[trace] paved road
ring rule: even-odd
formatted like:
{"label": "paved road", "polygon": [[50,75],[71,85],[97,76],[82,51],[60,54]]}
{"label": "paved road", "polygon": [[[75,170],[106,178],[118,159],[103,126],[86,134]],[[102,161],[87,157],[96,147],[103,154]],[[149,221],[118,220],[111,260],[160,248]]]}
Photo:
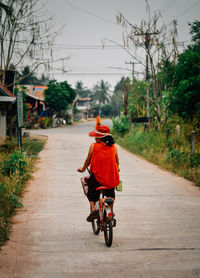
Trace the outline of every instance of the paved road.
{"label": "paved road", "polygon": [[120,165],[124,191],[117,194],[117,200],[115,207],[117,226],[114,231],[114,241],[111,248],[107,248],[104,243],[103,234],[96,236],[92,234],[91,225],[85,221],[89,211],[88,203],[82,192],[80,181],[81,174],[76,172],[77,168],[82,165],[90,144],[93,140],[87,136],[88,131],[94,128],[94,122],[54,129],[33,131],[37,133],[48,135],[48,141],[45,148],[41,153],[37,168],[33,178],[29,183],[23,198],[24,208],[19,210],[13,221],[12,231],[10,239],[0,251],[0,278],[42,278],[113,277],[142,277],[147,278],[151,277],[180,278],[200,277],[200,191],[189,182],[172,174],[162,170],[140,158],[129,153],[123,149],[119,148]]}

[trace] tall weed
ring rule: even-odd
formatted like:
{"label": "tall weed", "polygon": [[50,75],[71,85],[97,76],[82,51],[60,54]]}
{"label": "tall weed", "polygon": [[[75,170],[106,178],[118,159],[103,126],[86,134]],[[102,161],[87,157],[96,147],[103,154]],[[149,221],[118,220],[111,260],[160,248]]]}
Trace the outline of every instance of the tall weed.
{"label": "tall weed", "polygon": [[[119,144],[132,152],[145,158],[152,162],[157,164],[164,168],[172,171],[194,182],[200,186],[200,132],[199,127],[195,121],[191,124],[185,123],[180,119],[172,118],[156,132],[152,125],[149,129],[148,132],[144,132],[144,129],[142,127],[138,128],[136,132],[134,131],[128,133],[123,136],[115,136],[115,130],[114,133],[115,138]],[[192,155],[190,152],[190,133],[194,130],[196,130],[195,152]],[[180,135],[177,131],[177,124],[180,128]],[[170,131],[168,135],[167,134],[168,131]]]}

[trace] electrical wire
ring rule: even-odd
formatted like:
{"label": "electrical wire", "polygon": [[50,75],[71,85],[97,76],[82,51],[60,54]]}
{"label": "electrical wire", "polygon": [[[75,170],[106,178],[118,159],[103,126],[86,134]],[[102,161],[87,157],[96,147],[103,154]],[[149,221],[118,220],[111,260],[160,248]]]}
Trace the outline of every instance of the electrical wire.
{"label": "electrical wire", "polygon": [[64,73],[53,73],[56,74],[62,74],[70,76],[107,76],[111,75],[109,76],[126,75],[130,75],[133,73],[126,73],[128,72],[124,73],[72,73],[66,72]]}
{"label": "electrical wire", "polygon": [[161,9],[164,13],[165,12],[178,0],[171,0]]}
{"label": "electrical wire", "polygon": [[116,25],[117,24],[109,20],[99,16],[94,13],[79,7],[73,4],[68,0],[65,0],[68,4],[69,5],[74,8],[81,11],[82,12],[88,14],[101,20],[110,24]]}
{"label": "electrical wire", "polygon": [[183,16],[184,15],[193,8],[199,4],[200,4],[200,0],[199,0],[196,2],[191,6],[180,14],[175,18],[178,19],[178,18]]}

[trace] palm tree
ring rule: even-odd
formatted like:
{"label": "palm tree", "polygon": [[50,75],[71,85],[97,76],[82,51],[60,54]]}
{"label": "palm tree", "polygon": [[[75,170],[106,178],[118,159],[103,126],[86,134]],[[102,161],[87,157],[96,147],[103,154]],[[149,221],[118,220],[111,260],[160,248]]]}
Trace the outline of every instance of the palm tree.
{"label": "palm tree", "polygon": [[86,87],[85,88],[82,81],[77,81],[75,85],[75,89],[77,93],[78,97],[84,98],[89,96],[91,94],[90,90]]}
{"label": "palm tree", "polygon": [[105,104],[105,103],[109,102],[110,99],[108,94],[110,86],[111,85],[107,82],[105,82],[102,80],[96,85],[95,86],[93,90],[94,90],[94,99],[98,101],[99,105],[99,114],[100,116],[100,112],[101,104]]}

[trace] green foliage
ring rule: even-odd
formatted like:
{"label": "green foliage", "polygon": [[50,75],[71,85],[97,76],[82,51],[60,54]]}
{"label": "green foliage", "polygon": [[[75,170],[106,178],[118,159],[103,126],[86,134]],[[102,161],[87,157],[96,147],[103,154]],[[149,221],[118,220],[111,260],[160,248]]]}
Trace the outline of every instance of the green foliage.
{"label": "green foliage", "polygon": [[16,208],[22,207],[22,201],[20,197],[24,189],[26,183],[29,178],[31,173],[33,169],[33,161],[35,161],[35,158],[29,156],[29,154],[39,152],[42,148],[45,141],[33,140],[33,138],[24,138],[23,143],[23,149],[27,148],[27,152],[22,154],[19,150],[15,150],[16,145],[17,147],[17,142],[13,140],[11,141],[6,141],[3,147],[0,148],[0,243],[8,239],[8,236],[10,224],[10,218],[13,214]]}
{"label": "green foliage", "polygon": [[129,130],[129,123],[128,118],[124,115],[123,115],[117,119],[114,118],[112,119],[113,123],[113,127],[114,131],[121,135],[122,135],[126,134]]}
{"label": "green foliage", "polygon": [[191,35],[192,33],[192,41],[196,43],[197,44],[199,44],[200,42],[200,21],[195,20],[193,23],[189,23],[190,29],[191,27],[190,32]]}
{"label": "green foliage", "polygon": [[[190,180],[196,183],[196,185],[200,185],[200,128],[196,119],[189,123],[185,123],[182,119],[176,116],[171,118],[169,121],[156,132],[153,127],[149,128],[148,132],[144,132],[144,127],[137,127],[137,132],[127,133],[124,137],[120,136],[115,137],[118,143],[132,152],[143,157],[152,162],[157,164],[166,169],[174,172],[181,176]],[[192,130],[196,130],[195,145],[195,150],[193,154],[190,153],[190,143],[189,138]],[[178,134],[176,128],[178,124],[180,128],[180,135]],[[168,128],[170,131],[168,141],[167,138],[167,132]]]}
{"label": "green foliage", "polygon": [[15,150],[12,154],[9,160],[5,160],[4,163],[3,169],[2,170],[3,174],[10,176],[16,173],[16,171],[19,171],[20,174],[23,174],[26,170],[27,166],[27,162],[26,162],[24,154],[22,154],[20,150]]}
{"label": "green foliage", "polygon": [[104,117],[111,117],[113,113],[113,108],[111,104],[104,104],[106,105],[102,106],[101,111],[101,116]]}
{"label": "green foliage", "polygon": [[24,138],[23,141],[23,149],[25,150],[28,155],[28,156],[38,154],[43,148],[45,144],[46,140],[45,136],[40,139],[33,138],[29,137],[31,138]]}
{"label": "green foliage", "polygon": [[183,53],[179,55],[178,62],[175,68],[175,72],[174,85],[172,92],[172,97],[171,102],[169,107],[172,113],[177,113],[185,119],[191,119],[195,116],[200,117],[200,96],[199,92],[200,88],[200,75],[199,71],[200,67],[200,43],[199,45],[200,37],[200,22],[196,21],[191,26],[191,32],[193,35],[193,39],[195,43],[189,46]]}
{"label": "green foliage", "polygon": [[111,102],[113,106],[114,114],[116,116],[120,116],[121,109],[123,111],[124,115],[128,116],[128,96],[131,84],[131,82],[129,78],[122,77],[121,79],[116,85],[114,89],[114,92],[111,99]]}
{"label": "green foliage", "polygon": [[45,90],[45,101],[47,101],[49,107],[55,111],[58,112],[60,112],[64,110],[68,110],[67,109],[70,103],[71,105],[72,103],[75,98],[76,94],[75,90],[71,88],[71,86],[66,82],[68,81],[60,82],[56,82],[56,80],[51,80],[48,85],[48,89]]}
{"label": "green foliage", "polygon": [[144,108],[146,105],[146,83],[143,81],[137,81],[135,80],[131,86],[128,99],[128,109],[131,113],[132,112],[133,117],[140,117],[145,116],[146,113]]}
{"label": "green foliage", "polygon": [[122,106],[123,103],[122,92],[116,92],[118,93],[113,93],[113,95],[111,97],[111,104],[113,109],[113,113],[115,116],[119,116],[120,114],[120,113]]}
{"label": "green foliage", "polygon": [[172,164],[177,165],[177,164],[182,166],[189,162],[188,157],[189,159],[188,154],[189,153],[181,152],[181,151],[177,149],[174,149],[170,151],[167,156],[167,160],[169,160]]}
{"label": "green foliage", "polygon": [[23,207],[20,197],[13,193],[13,191],[11,187],[7,186],[3,183],[0,183],[0,242],[1,242],[7,239],[7,231],[9,227],[9,223],[8,219],[11,215],[12,217],[13,210],[18,207],[18,208]]}

